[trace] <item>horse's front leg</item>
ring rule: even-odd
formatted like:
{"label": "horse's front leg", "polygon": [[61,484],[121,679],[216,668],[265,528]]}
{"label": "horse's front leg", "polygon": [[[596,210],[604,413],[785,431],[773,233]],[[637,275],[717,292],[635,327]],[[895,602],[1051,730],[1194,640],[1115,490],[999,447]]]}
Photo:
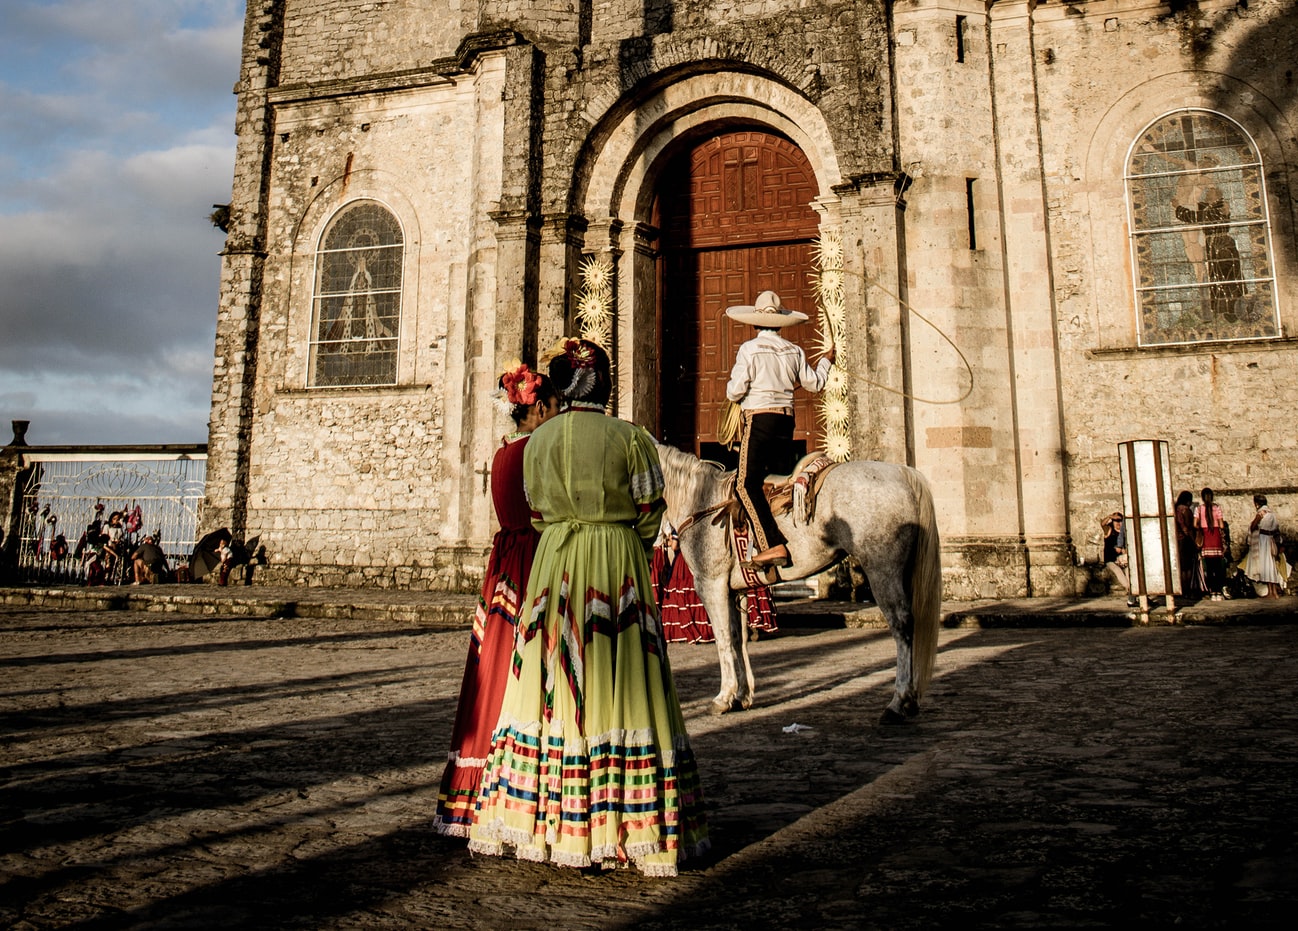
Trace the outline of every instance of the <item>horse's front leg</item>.
{"label": "horse's front leg", "polygon": [[713,700],[712,709],[713,714],[723,714],[732,710],[737,703],[746,708],[752,705],[752,678],[742,637],[735,637],[734,611],[727,580],[723,577],[719,579],[714,576],[705,580],[696,576],[696,591],[711,620],[720,667],[721,689]]}

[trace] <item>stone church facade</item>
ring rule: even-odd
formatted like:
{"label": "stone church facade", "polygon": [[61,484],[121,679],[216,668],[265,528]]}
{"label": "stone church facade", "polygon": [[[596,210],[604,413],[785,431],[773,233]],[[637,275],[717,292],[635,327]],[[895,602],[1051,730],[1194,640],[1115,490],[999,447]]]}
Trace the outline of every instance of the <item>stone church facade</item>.
{"label": "stone church facade", "polygon": [[[826,236],[841,242],[846,326],[841,346],[852,456],[912,463],[929,478],[937,502],[948,598],[1067,594],[1083,588],[1099,517],[1121,504],[1116,444],[1127,439],[1168,439],[1176,489],[1213,485],[1236,528],[1247,526],[1252,492],[1266,491],[1285,522],[1291,517],[1298,441],[1285,413],[1298,403],[1295,185],[1298,181],[1298,10],[1292,0],[867,0],[253,0],[248,7],[237,107],[237,159],[220,297],[204,523],[260,536],[268,551],[263,579],[459,590],[476,585],[494,526],[487,487],[490,458],[509,427],[488,400],[499,370],[575,330],[586,262],[609,268],[618,414],[685,448],[708,454],[716,395],[741,337],[720,324],[721,310],[769,287],[816,317],[810,273]],[[805,440],[815,446],[814,401],[799,414]]]}

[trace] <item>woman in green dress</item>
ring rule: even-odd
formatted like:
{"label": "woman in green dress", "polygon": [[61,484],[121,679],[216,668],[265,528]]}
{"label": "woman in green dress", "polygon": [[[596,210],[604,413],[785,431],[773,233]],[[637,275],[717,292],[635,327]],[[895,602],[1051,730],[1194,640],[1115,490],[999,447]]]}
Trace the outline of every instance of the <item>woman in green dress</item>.
{"label": "woman in green dress", "polygon": [[534,432],[524,455],[525,486],[541,536],[523,604],[511,670],[479,794],[469,845],[471,851],[578,867],[632,865],[648,876],[675,876],[678,863],[709,848],[699,778],[670,671],[661,626],[654,604],[647,557],[663,516],[663,481],[653,440],[644,429],[604,413],[611,390],[610,363],[604,350],[588,340],[562,340],[548,371],[564,403],[563,411]]}

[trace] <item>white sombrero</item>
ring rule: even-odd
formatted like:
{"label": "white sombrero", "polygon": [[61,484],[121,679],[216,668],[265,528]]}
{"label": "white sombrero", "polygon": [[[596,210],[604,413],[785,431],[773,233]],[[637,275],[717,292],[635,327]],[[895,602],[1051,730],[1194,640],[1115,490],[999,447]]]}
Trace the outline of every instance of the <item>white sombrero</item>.
{"label": "white sombrero", "polygon": [[784,307],[778,295],[773,291],[768,290],[759,294],[754,305],[737,305],[726,308],[726,315],[738,322],[757,327],[780,328],[799,324],[809,319],[806,314]]}

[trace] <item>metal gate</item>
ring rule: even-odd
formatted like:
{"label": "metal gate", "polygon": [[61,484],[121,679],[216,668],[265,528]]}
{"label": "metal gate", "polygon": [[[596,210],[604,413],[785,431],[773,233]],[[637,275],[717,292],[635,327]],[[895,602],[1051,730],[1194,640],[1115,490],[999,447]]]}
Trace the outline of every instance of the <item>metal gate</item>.
{"label": "metal gate", "polygon": [[[33,450],[22,457],[29,470],[22,491],[18,569],[19,580],[28,583],[118,584],[131,581],[129,554],[149,534],[166,554],[170,568],[187,563],[194,547],[204,493],[207,453],[198,451],[130,452],[41,452]],[[113,511],[122,513],[120,540],[105,553],[103,537]]]}

